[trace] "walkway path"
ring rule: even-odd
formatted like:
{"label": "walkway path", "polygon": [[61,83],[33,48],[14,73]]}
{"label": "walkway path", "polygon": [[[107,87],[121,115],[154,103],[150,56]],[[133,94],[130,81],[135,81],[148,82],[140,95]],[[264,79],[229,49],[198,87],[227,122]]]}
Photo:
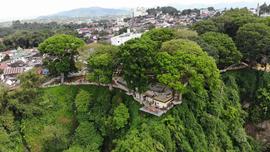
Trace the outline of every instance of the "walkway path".
{"label": "walkway path", "polygon": [[[157,116],[160,116],[168,111],[176,105],[183,103],[180,101],[173,100],[172,105],[164,109],[161,109],[150,106],[145,100],[144,95],[129,89],[128,87],[121,83],[120,84],[119,77],[114,77],[113,80],[114,83],[112,84],[105,84],[93,82],[83,81],[84,80],[79,80],[76,82],[69,82],[71,83],[66,82],[62,84],[58,83],[59,84],[53,84],[51,85],[49,84],[55,82],[51,80],[52,81],[47,82],[42,85],[42,88],[48,88],[55,87],[63,85],[72,86],[83,85],[87,85],[100,86],[107,87],[111,90],[114,88],[119,89],[125,92],[126,95],[134,97],[133,98],[133,99],[143,105],[145,106],[140,109],[140,110]],[[52,80],[59,80],[59,78],[56,78]],[[152,100],[154,100],[153,97]]]}
{"label": "walkway path", "polygon": [[241,64],[234,64],[225,69],[221,70],[220,69],[220,73],[224,73],[230,71],[234,71],[243,69],[250,68],[254,70],[266,72],[270,72],[270,65],[266,65],[268,66],[266,68],[261,66],[262,65],[257,64],[259,65],[251,67],[249,65],[243,62],[239,63]]}

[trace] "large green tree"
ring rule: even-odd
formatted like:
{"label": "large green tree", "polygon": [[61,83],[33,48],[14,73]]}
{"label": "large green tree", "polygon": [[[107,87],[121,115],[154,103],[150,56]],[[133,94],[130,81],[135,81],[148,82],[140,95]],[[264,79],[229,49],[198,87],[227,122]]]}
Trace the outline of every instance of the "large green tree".
{"label": "large green tree", "polygon": [[198,45],[194,42],[189,40],[181,39],[177,39],[169,41],[163,43],[161,48],[160,51],[163,52],[168,52],[169,54],[173,54],[177,52],[179,50],[185,50],[189,52],[193,52],[194,51],[199,50],[201,49],[199,45]]}
{"label": "large green tree", "polygon": [[87,112],[89,107],[89,103],[91,99],[91,93],[90,95],[87,91],[81,90],[76,96],[75,101],[75,105],[77,110],[77,114],[81,115],[85,115]]}
{"label": "large green tree", "polygon": [[149,152],[166,151],[165,147],[158,141],[152,138],[150,134],[147,132],[140,132],[137,130],[133,130],[127,134],[122,140],[117,141],[117,145],[113,152],[125,152],[127,151],[132,152],[130,151],[139,152]]}
{"label": "large green tree", "polygon": [[154,63],[154,55],[155,55],[158,48],[156,42],[151,40],[147,37],[143,37],[145,38],[131,40],[125,43],[125,45],[121,46],[121,51],[119,52],[120,60],[120,61],[123,65],[123,71],[124,77],[128,84],[130,88],[134,89],[138,88],[140,92],[141,91],[145,90],[147,88],[150,81],[151,80],[149,76],[153,73],[152,70]]}
{"label": "large green tree", "polygon": [[237,31],[236,43],[238,47],[243,55],[245,60],[249,62],[254,63],[258,62],[264,64],[265,64],[269,62],[270,52],[270,27],[264,24],[260,23],[249,23],[251,24],[247,24],[240,28],[238,32]]}
{"label": "large green tree", "polygon": [[227,34],[231,37],[234,38],[239,28],[248,23],[255,23],[260,21],[260,18],[259,18],[250,12],[248,9],[244,8],[242,9],[232,9],[227,11],[226,10],[224,14],[218,17],[213,19],[214,21],[218,26],[220,32],[223,32]]}
{"label": "large green tree", "polygon": [[[188,84],[188,87],[199,90],[203,90],[205,86],[210,87],[216,87],[219,82],[217,81],[219,77],[219,72],[213,59],[213,58],[209,57],[206,52],[203,52],[201,48],[195,43],[191,41],[185,40],[172,40],[172,44],[175,43],[175,47],[173,49],[176,51],[171,52],[171,50],[167,51],[164,50],[156,55],[156,66],[158,70],[157,74],[157,78],[159,82],[166,85],[180,93],[187,91],[186,84]],[[187,49],[189,45],[192,49]],[[171,42],[166,42],[169,43]]]}
{"label": "large green tree", "polygon": [[112,80],[113,73],[116,69],[117,68],[118,58],[117,54],[119,50],[118,51],[118,47],[110,45],[106,45],[100,44],[98,47],[94,48],[92,53],[91,53],[88,61],[89,71],[88,76],[88,80],[97,82],[102,83],[110,83]]}
{"label": "large green tree", "polygon": [[56,75],[62,74],[63,75],[76,70],[75,65],[75,60],[74,62],[75,55],[77,55],[78,54],[77,49],[83,46],[84,42],[78,38],[75,37],[70,35],[56,35],[54,36],[49,38],[39,45],[39,48],[38,48],[40,52],[47,55],[47,57],[44,63],[48,67],[51,74]]}
{"label": "large green tree", "polygon": [[124,127],[126,126],[124,125],[127,125],[129,117],[129,115],[128,108],[124,105],[126,104],[120,103],[118,107],[116,107],[116,109],[114,111],[113,121],[116,129],[120,129]]}
{"label": "large green tree", "polygon": [[214,32],[218,32],[219,31],[218,27],[215,22],[214,22],[211,20],[203,20],[205,21],[201,21],[196,23],[192,26],[192,29],[198,32],[199,34],[203,34],[207,32],[212,32],[210,31]]}
{"label": "large green tree", "polygon": [[99,133],[98,132],[93,123],[90,123],[86,121],[82,122],[81,122],[76,130],[75,136],[74,139],[74,144],[77,145],[75,144],[81,145],[86,148],[88,146],[95,148],[94,147],[98,150],[102,144],[103,139]]}
{"label": "large green tree", "polygon": [[199,44],[200,44],[204,51],[205,51],[216,60],[216,64],[217,64],[219,68],[224,68],[236,63],[239,63],[242,57],[241,53],[238,51],[234,43],[234,42],[228,35],[220,33],[210,32],[208,32],[200,36]]}
{"label": "large green tree", "polygon": [[156,42],[160,45],[159,46],[164,42],[172,39],[175,38],[175,30],[167,28],[155,28],[157,29],[153,29],[149,31],[142,35],[144,36],[141,37],[147,37]]}

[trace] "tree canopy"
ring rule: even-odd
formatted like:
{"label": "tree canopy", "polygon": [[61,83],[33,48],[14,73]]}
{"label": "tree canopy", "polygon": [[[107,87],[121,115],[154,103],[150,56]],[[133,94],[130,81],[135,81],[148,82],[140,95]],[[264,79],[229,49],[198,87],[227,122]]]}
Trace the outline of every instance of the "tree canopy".
{"label": "tree canopy", "polygon": [[113,121],[116,129],[119,129],[124,127],[126,127],[124,126],[128,124],[129,114],[128,109],[125,104],[121,103],[115,108],[117,109],[114,109]]}
{"label": "tree canopy", "polygon": [[103,83],[110,83],[112,79],[113,73],[117,67],[118,63],[118,56],[119,49],[116,47],[111,45],[107,45],[99,44],[100,45],[95,48],[93,48],[93,52],[91,53],[89,58],[88,61],[89,71],[88,76],[88,80]]}
{"label": "tree canopy", "polygon": [[219,27],[219,31],[228,34],[230,37],[234,38],[239,28],[248,23],[255,23],[260,21],[260,18],[257,17],[253,14],[248,9],[244,8],[242,9],[233,9],[226,11],[225,12],[223,15],[213,19]]}
{"label": "tree canopy", "polygon": [[[217,86],[217,81],[219,78],[219,72],[213,59],[207,55],[207,53],[202,51],[202,49],[195,43],[191,41],[185,40],[171,40],[173,41],[166,42],[165,45],[169,46],[170,43],[176,44],[172,50],[175,50],[173,54],[169,54],[168,52],[162,52],[158,53],[156,58],[158,73],[157,78],[159,82],[168,86],[174,89],[179,92],[185,92],[186,90],[185,84],[187,83],[191,88],[201,90],[206,86],[213,87]],[[169,47],[163,47],[164,50]]]}
{"label": "tree canopy", "polygon": [[179,11],[175,8],[170,6],[165,6],[167,7],[163,7],[151,8],[147,10],[147,11],[149,15],[156,15],[160,12],[162,12],[164,14],[177,15]]}
{"label": "tree canopy", "polygon": [[155,28],[157,29],[153,29],[145,33],[144,33],[142,37],[145,38],[143,37],[147,37],[156,42],[160,45],[164,42],[172,39],[175,38],[175,31],[173,29],[165,28]]}
{"label": "tree canopy", "polygon": [[78,38],[75,37],[70,35],[56,35],[54,36],[49,38],[39,45],[39,51],[44,54],[48,55],[48,56],[45,60],[45,66],[47,66],[51,74],[57,75],[61,73],[68,74],[68,72],[74,71],[76,69],[75,66],[74,56],[78,53],[77,50],[78,48],[83,46],[84,42]]}
{"label": "tree canopy", "polygon": [[201,21],[196,23],[192,26],[192,29],[198,32],[199,34],[203,34],[207,32],[217,32],[219,31],[218,27],[214,21],[210,20],[203,20],[205,21]]}
{"label": "tree canopy", "polygon": [[198,38],[198,33],[194,31],[187,29],[176,29],[175,32],[175,39],[183,39],[196,40],[194,39]]}
{"label": "tree canopy", "polygon": [[270,48],[269,50],[270,44],[270,27],[264,24],[260,23],[249,23],[240,28],[238,32],[237,31],[236,43],[241,52],[246,60],[250,62],[257,62],[265,64],[269,62],[270,52]]}
{"label": "tree canopy", "polygon": [[78,113],[80,114],[84,114],[88,111],[89,105],[90,99],[91,101],[91,96],[87,91],[81,90],[77,95],[75,101],[76,108]]}
{"label": "tree canopy", "polygon": [[242,57],[241,53],[238,51],[235,45],[233,40],[228,35],[220,33],[211,32],[207,32],[207,33],[201,35],[200,38],[199,43],[204,50],[205,51],[216,60],[216,64],[217,64],[219,68],[224,68],[230,66],[230,65],[240,63],[240,61]]}
{"label": "tree canopy", "polygon": [[158,48],[156,42],[151,40],[147,37],[144,37],[140,39],[134,39],[129,41],[124,44],[126,45],[121,46],[119,54],[120,57],[120,61],[123,65],[123,71],[124,77],[128,84],[132,89],[136,89],[137,88],[141,91],[146,89],[147,88],[150,81],[149,75],[152,74],[152,70],[154,63],[154,55],[155,55]]}
{"label": "tree canopy", "polygon": [[167,52],[172,55],[176,53],[176,52],[180,50],[184,50],[188,52],[193,52],[201,49],[199,45],[198,45],[193,41],[182,39],[173,39],[175,40],[168,41],[163,43],[161,48],[160,51]]}

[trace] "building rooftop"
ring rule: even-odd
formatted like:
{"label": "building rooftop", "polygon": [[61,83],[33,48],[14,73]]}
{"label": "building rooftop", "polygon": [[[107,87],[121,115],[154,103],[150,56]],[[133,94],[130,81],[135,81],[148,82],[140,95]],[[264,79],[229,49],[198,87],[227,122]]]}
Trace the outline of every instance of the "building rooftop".
{"label": "building rooftop", "polygon": [[150,85],[149,90],[144,93],[144,95],[151,97],[156,100],[160,102],[167,103],[165,102],[169,102],[173,100],[173,91],[165,86],[164,86],[160,84],[156,84],[154,85]]}
{"label": "building rooftop", "polygon": [[4,69],[4,75],[18,74],[20,74],[24,72],[24,68],[20,67],[15,67],[17,68],[8,68]]}

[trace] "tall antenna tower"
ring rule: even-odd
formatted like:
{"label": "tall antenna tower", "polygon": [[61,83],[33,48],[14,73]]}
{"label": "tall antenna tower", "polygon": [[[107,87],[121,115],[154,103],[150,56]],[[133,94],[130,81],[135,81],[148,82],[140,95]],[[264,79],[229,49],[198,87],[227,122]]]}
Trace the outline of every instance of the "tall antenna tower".
{"label": "tall antenna tower", "polygon": [[131,9],[131,17],[129,29],[132,30],[133,26],[134,26],[135,18],[134,9]]}

